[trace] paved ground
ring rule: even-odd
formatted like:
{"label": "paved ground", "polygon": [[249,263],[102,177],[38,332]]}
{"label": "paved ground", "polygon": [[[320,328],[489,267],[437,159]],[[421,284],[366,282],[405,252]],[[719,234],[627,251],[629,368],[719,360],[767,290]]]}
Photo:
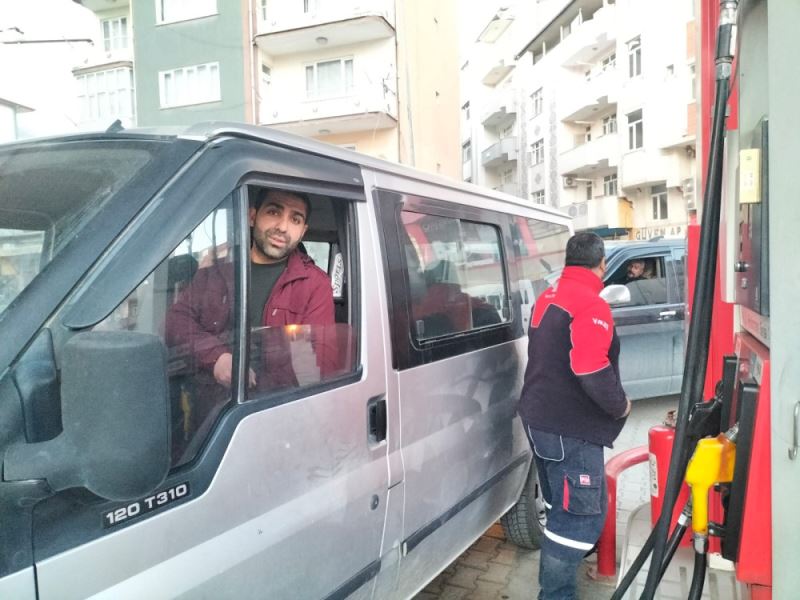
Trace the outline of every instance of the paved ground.
{"label": "paved ground", "polygon": [[[506,541],[501,526],[496,524],[418,595],[413,600],[527,600],[535,598],[538,592],[537,581],[539,552],[521,549]],[[649,428],[663,420],[669,410],[677,407],[677,397],[635,401],[632,413],[613,450],[607,452],[607,459],[617,453],[646,443]],[[618,481],[617,530],[618,534],[617,553],[618,560],[628,516],[637,506],[649,501],[649,476],[647,462],[625,471]],[[585,572],[594,566],[591,558],[579,571],[579,597],[584,600],[591,600],[609,598],[613,591],[615,583],[592,580]]]}

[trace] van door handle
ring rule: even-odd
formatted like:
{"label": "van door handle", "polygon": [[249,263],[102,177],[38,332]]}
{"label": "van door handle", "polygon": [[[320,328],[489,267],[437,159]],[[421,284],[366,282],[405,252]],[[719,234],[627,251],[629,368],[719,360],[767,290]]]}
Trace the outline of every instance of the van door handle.
{"label": "van door handle", "polygon": [[672,318],[676,316],[678,311],[674,310],[667,310],[659,313],[659,320],[667,320]]}
{"label": "van door handle", "polygon": [[367,404],[368,420],[368,440],[370,444],[378,444],[386,439],[387,426],[386,399],[384,393],[370,399]]}

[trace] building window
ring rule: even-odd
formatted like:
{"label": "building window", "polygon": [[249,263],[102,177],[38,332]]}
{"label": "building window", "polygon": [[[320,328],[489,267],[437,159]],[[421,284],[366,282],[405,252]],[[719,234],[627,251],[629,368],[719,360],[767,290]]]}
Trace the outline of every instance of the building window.
{"label": "building window", "polygon": [[465,120],[465,121],[469,121],[470,117],[470,102],[468,101],[462,105],[462,114]]}
{"label": "building window", "polygon": [[545,192],[543,189],[532,192],[532,199],[535,204],[545,204]]}
{"label": "building window", "polygon": [[104,51],[109,52],[128,49],[127,17],[119,17],[121,18],[107,19],[102,21],[102,27],[104,42]]}
{"label": "building window", "polygon": [[610,70],[615,68],[616,64],[616,53],[612,53],[607,57],[603,59],[601,63],[602,69],[604,71]]}
{"label": "building window", "polygon": [[159,73],[160,108],[164,108],[220,101],[221,99],[219,68],[219,63],[207,63],[207,64],[185,67],[169,71],[163,71]]}
{"label": "building window", "polygon": [[262,20],[267,20],[268,16],[267,8],[267,4],[268,0],[260,0],[259,5],[260,11],[260,15]]}
{"label": "building window", "polygon": [[544,163],[544,144],[543,139],[541,139],[532,144],[532,165],[538,165]]}
{"label": "building window", "polygon": [[217,14],[217,4],[216,0],[156,0],[156,15],[157,23],[164,23],[194,19]]}
{"label": "building window", "polygon": [[472,159],[472,155],[471,140],[467,140],[462,146],[462,163],[467,163]]}
{"label": "building window", "polygon": [[591,126],[587,126],[585,127],[584,138],[584,142],[586,143],[591,142],[592,138],[592,130]]}
{"label": "building window", "polygon": [[635,150],[643,147],[643,129],[642,110],[640,109],[627,115],[629,144],[628,145],[629,150]]}
{"label": "building window", "polygon": [[543,113],[543,90],[544,89],[540,88],[531,95],[532,103],[532,116],[535,117]]}
{"label": "building window", "polygon": [[81,112],[81,120],[85,122],[97,120],[111,121],[116,118],[127,119],[134,119],[134,90],[132,68],[120,68],[110,70],[95,72],[76,76],[79,89],[78,99]]}
{"label": "building window", "polygon": [[593,186],[591,182],[587,182],[586,185],[585,192],[586,190],[586,200],[588,201],[592,199]]}
{"label": "building window", "polygon": [[674,76],[674,66],[675,65],[671,64],[666,66],[666,73],[667,77],[671,77]]}
{"label": "building window", "polygon": [[604,118],[603,119],[603,135],[609,135],[617,132],[617,118],[615,113]]}
{"label": "building window", "polygon": [[303,0],[303,9],[304,13],[306,13],[313,12],[316,8],[316,0]]}
{"label": "building window", "polygon": [[627,43],[629,64],[629,77],[632,78],[641,75],[641,46],[640,37],[636,37]]}
{"label": "building window", "polygon": [[306,81],[306,94],[308,99],[347,95],[353,93],[353,59],[336,59],[327,61],[322,61],[305,67]]}
{"label": "building window", "polygon": [[603,177],[603,186],[604,196],[617,196],[617,174],[612,174]]}
{"label": "building window", "polygon": [[668,219],[668,196],[665,183],[651,187],[651,196],[654,220],[664,220]]}
{"label": "building window", "polygon": [[692,101],[696,100],[696,68],[695,64],[689,65],[690,83],[690,97]]}

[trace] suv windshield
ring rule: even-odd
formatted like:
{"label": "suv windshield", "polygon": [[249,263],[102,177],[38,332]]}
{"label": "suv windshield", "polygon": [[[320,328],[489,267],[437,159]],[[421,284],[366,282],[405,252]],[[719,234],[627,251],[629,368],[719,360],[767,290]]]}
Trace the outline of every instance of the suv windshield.
{"label": "suv windshield", "polygon": [[160,144],[153,144],[149,147],[136,144],[121,145],[112,141],[85,140],[50,144],[40,144],[0,148],[0,315],[63,248],[76,237],[106,202],[150,161]]}

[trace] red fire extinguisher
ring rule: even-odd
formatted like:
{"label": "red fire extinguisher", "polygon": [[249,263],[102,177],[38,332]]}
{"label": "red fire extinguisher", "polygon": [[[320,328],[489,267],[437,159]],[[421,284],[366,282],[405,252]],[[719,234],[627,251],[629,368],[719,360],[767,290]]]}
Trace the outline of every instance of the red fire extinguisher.
{"label": "red fire extinguisher", "polygon": [[[675,434],[675,418],[674,411],[670,411],[662,425],[657,425],[650,428],[648,437],[649,441],[649,457],[651,508],[651,523],[655,525],[661,513],[666,485],[669,466]],[[672,522],[676,522],[689,495],[689,487],[683,484],[680,495],[675,505]],[[686,546],[690,545],[690,536],[684,536],[681,544]]]}

